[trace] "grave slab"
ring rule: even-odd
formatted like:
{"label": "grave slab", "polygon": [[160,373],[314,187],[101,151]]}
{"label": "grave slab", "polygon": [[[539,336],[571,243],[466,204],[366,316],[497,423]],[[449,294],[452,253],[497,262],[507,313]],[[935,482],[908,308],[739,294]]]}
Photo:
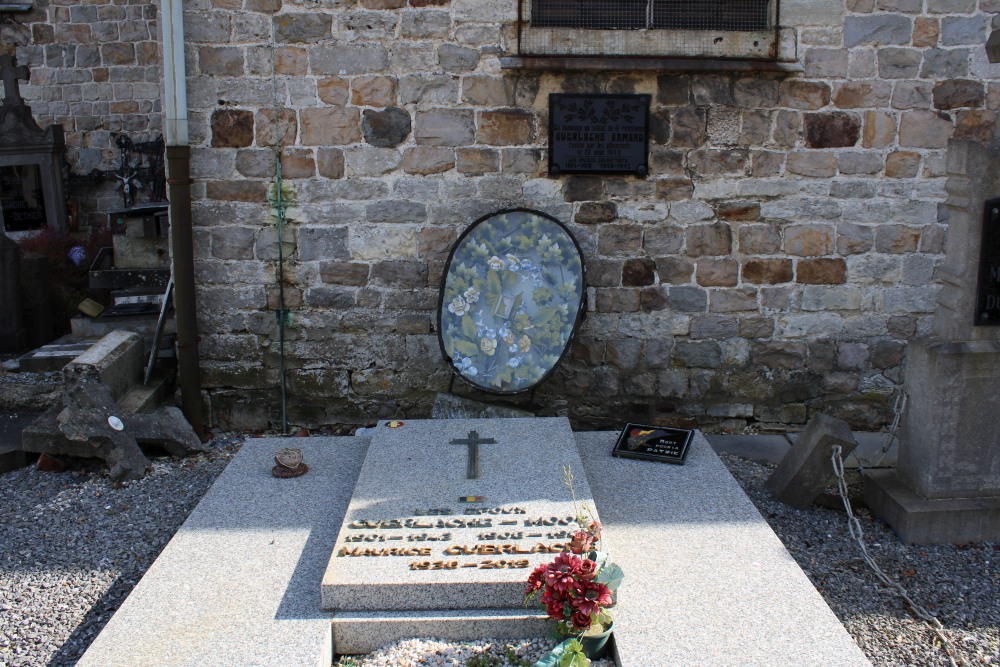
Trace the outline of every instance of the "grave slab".
{"label": "grave slab", "polygon": [[[331,613],[320,611],[320,582],[366,452],[367,438],[296,438],[311,471],[304,476],[286,481],[270,477],[274,453],[291,442],[284,438],[248,440],[78,663],[82,667],[217,667],[329,666],[331,656],[331,616],[341,619],[358,641],[377,641],[380,623],[374,613]],[[607,545],[626,574],[615,612],[619,667],[786,665],[866,666],[870,664],[701,435],[696,435],[683,467],[610,457],[616,433],[579,433],[575,439],[605,526]],[[384,640],[392,641],[414,614],[398,612],[383,615]],[[425,614],[440,626],[461,613]],[[476,609],[467,616],[486,617],[489,611]]]}
{"label": "grave slab", "polygon": [[[330,614],[320,609],[320,582],[369,442],[365,438],[325,437],[302,439],[252,439],[247,441],[80,660],[77,667],[310,667],[329,666],[332,660]],[[291,444],[302,450],[310,471],[295,479],[275,479],[270,472],[276,451]]]}
{"label": "grave slab", "polygon": [[[700,433],[696,433],[683,466],[610,457],[617,433],[577,433],[576,438],[603,521],[608,551],[626,573],[613,611],[618,664],[622,667],[788,665],[823,665],[827,667],[870,667],[869,661]],[[845,523],[843,540],[849,540]]]}
{"label": "grave slab", "polygon": [[[407,420],[398,428],[388,428],[383,421],[377,428],[323,582],[324,609],[359,611],[394,611],[424,609],[523,609],[523,584],[531,570],[560,552],[575,530],[573,497],[563,481],[564,467],[574,470],[576,501],[586,503],[597,516],[568,419],[564,418],[475,420]],[[479,444],[478,477],[470,463],[470,445],[462,444],[474,431],[485,444]]]}

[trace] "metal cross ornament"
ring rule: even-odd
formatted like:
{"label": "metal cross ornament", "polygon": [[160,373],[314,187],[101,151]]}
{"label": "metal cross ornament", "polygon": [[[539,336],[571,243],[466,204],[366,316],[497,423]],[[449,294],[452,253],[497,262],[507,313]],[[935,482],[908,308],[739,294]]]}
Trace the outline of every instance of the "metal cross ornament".
{"label": "metal cross ornament", "polygon": [[471,430],[467,439],[458,439],[450,440],[451,444],[463,444],[468,446],[468,456],[467,479],[479,479],[479,444],[495,444],[497,440],[490,438],[480,439],[477,430]]}

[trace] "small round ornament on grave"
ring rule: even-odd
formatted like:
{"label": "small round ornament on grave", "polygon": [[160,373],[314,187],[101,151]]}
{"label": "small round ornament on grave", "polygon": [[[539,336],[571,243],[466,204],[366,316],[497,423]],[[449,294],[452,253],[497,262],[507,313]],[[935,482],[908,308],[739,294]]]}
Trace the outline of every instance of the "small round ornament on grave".
{"label": "small round ornament on grave", "polygon": [[272,475],[279,478],[289,478],[301,476],[308,471],[308,467],[303,461],[303,455],[301,449],[291,448],[282,448],[276,453],[274,459],[276,465],[272,469]]}
{"label": "small round ornament on grave", "polygon": [[564,355],[580,321],[585,291],[585,269],[579,245],[565,226],[550,215],[527,209],[510,209],[480,218],[463,233],[453,248],[447,264],[438,307],[439,340],[443,355],[459,378],[476,388],[495,394],[515,394],[534,388],[552,373]]}

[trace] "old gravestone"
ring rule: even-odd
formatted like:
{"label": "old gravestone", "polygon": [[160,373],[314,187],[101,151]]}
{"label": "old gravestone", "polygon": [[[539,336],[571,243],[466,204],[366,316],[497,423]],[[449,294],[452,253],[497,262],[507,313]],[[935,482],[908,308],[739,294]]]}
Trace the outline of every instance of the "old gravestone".
{"label": "old gravestone", "polygon": [[1000,245],[994,241],[1000,231],[991,227],[1000,224],[1000,202],[986,201],[996,197],[1000,174],[1000,150],[969,141],[949,142],[947,193],[948,238],[944,265],[938,268],[943,284],[939,294],[931,334],[909,343],[905,369],[905,390],[909,396],[907,411],[903,414],[897,470],[866,471],[865,498],[874,513],[889,522],[906,543],[938,543],[1000,540],[1000,430],[996,423],[1000,402],[997,386],[1000,369],[1000,308],[981,298],[1000,293],[1000,286],[991,280],[1000,273]]}
{"label": "old gravestone", "polygon": [[[441,635],[444,631],[435,617],[445,610],[506,610],[524,616],[523,587],[532,569],[560,552],[576,529],[573,497],[562,479],[566,466],[572,470],[577,501],[586,503],[597,515],[569,423],[565,418],[479,420],[409,420],[379,424],[375,432],[322,583],[323,608],[336,611],[333,629],[339,652],[367,651],[368,639],[348,627],[338,629],[338,617],[356,612],[407,613],[416,618],[415,634]],[[530,636],[545,632],[540,617],[475,622],[464,630],[448,630],[448,637],[473,639],[483,636]]]}
{"label": "old gravestone", "polygon": [[0,56],[0,72],[4,93],[0,111],[0,224],[5,230],[18,232],[46,227],[61,230],[68,228],[62,174],[65,145],[62,125],[51,125],[43,129],[39,127],[20,94],[19,82],[29,78],[29,69],[24,66],[18,66],[14,55],[4,54]]}
{"label": "old gravestone", "polygon": [[25,338],[21,309],[20,280],[20,259],[18,246],[0,229],[0,353],[17,352],[24,348]]}

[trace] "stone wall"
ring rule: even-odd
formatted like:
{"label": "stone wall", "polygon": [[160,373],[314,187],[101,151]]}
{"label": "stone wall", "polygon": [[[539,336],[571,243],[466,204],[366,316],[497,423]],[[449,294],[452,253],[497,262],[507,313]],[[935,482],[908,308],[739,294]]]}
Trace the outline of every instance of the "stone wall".
{"label": "stone wall", "polygon": [[[82,3],[71,0],[36,0],[30,12],[4,13],[0,29],[0,51],[16,53],[18,64],[30,67],[30,82],[20,87],[39,125],[61,124],[66,132],[67,158],[74,173],[84,175],[95,169],[111,169],[119,154],[114,142],[117,133],[125,133],[136,141],[149,140],[161,132],[161,85],[162,73],[157,15],[159,7],[155,1],[91,0]],[[96,191],[76,191],[68,194],[81,205],[81,224],[106,224],[106,218],[99,212],[121,207],[121,198],[112,183],[106,182]]]}
{"label": "stone wall", "polygon": [[[886,424],[908,341],[930,329],[947,227],[943,203],[947,141],[954,137],[991,143],[1000,101],[999,69],[986,63],[983,46],[999,0],[786,0],[781,9],[802,73],[549,72],[501,69],[499,58],[517,50],[515,0],[195,0],[184,4],[193,157],[195,230],[203,380],[215,424],[260,429],[278,421],[279,354],[275,174],[279,153],[288,224],[282,242],[287,320],[286,343],[289,419],[302,425],[428,414],[433,394],[450,386],[434,330],[437,289],[450,245],[470,222],[500,207],[523,206],[546,211],[567,223],[584,249],[588,270],[588,318],[561,369],[531,398],[543,413],[566,413],[583,425],[614,425],[626,417],[722,429],[802,425],[813,411],[824,411],[865,429]],[[546,177],[547,96],[551,92],[641,92],[653,95],[650,177]],[[57,46],[32,43],[21,50],[37,60]],[[131,67],[144,67],[138,45]]]}

